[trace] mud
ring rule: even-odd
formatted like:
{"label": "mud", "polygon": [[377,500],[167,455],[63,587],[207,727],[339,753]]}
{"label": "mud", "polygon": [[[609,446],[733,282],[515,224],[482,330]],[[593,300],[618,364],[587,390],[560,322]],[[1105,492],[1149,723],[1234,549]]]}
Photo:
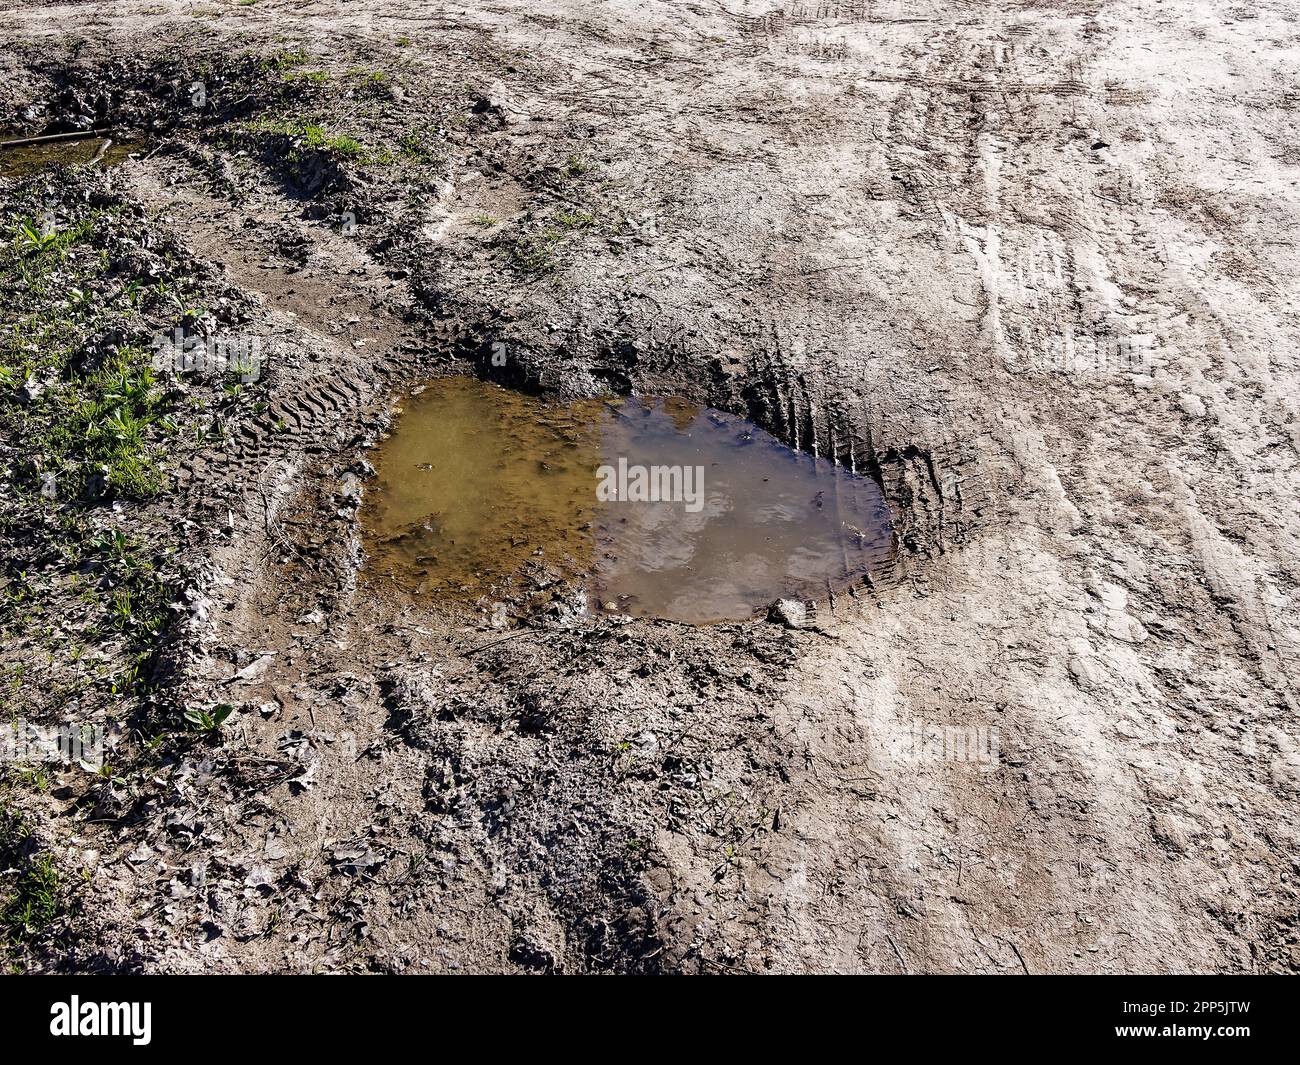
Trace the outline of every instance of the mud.
{"label": "mud", "polygon": [[[1296,12],[1276,1],[1229,9],[1141,2],[653,5],[282,3],[203,8],[158,1],[22,7],[0,78],[2,119],[31,135],[113,121],[165,145],[94,179],[72,173],[68,196],[121,195],[148,239],[173,241],[249,301],[244,327],[265,340],[266,371],[221,440],[176,449],[174,491],[152,504],[105,503],[96,516],[177,547],[176,595],[158,698],[178,724],[185,710],[234,706],[221,730],[145,753],[125,731],[115,778],[89,783],[72,771],[13,798],[76,889],[72,914],[29,950],[30,968],[168,971],[1288,972],[1300,965],[1295,865],[1300,751],[1294,678],[1300,651],[1296,308]],[[808,625],[753,621],[699,627],[580,611],[556,574],[528,569],[495,602],[375,592],[362,577],[373,449],[412,386],[452,372],[568,402],[621,394],[672,395],[751,421],[791,448],[879,482],[899,547],[891,570],[816,601]],[[916,757],[910,737],[967,728],[995,758]],[[65,659],[13,644],[42,667],[50,715]]]}

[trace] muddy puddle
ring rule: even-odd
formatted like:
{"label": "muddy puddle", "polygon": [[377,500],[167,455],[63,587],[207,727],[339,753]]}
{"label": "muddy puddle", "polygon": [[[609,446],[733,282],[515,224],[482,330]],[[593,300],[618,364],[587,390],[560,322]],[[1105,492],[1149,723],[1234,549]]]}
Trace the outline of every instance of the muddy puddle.
{"label": "muddy puddle", "polygon": [[396,582],[417,596],[497,600],[561,579],[585,589],[589,608],[696,624],[748,619],[782,597],[821,599],[887,564],[894,550],[887,507],[876,481],[787,447],[749,421],[676,398],[634,397],[564,403],[533,398],[472,379],[438,380],[409,398],[374,460],[377,472],[362,511],[370,576]]}
{"label": "muddy puddle", "polygon": [[61,165],[88,164],[103,150],[100,166],[111,167],[126,161],[131,155],[144,149],[144,145],[138,141],[99,137],[72,140],[41,142],[13,147],[0,148],[0,178],[26,177]]}

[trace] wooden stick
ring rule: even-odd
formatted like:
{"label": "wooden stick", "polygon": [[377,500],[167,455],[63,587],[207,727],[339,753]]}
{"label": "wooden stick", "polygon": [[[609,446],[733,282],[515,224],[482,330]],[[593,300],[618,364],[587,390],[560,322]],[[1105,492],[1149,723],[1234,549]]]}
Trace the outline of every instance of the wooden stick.
{"label": "wooden stick", "polygon": [[100,137],[116,130],[111,127],[100,130],[91,130],[24,138],[0,142],[0,149],[23,146],[38,143],[64,140]]}

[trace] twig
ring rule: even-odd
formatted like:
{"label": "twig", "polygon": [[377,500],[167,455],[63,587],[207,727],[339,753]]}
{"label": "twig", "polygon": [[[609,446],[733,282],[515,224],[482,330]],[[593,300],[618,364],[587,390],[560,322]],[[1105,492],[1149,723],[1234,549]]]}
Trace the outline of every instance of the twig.
{"label": "twig", "polygon": [[84,139],[104,136],[109,133],[115,131],[115,126],[100,130],[91,130],[23,138],[0,142],[0,149],[23,146],[32,144],[75,139]]}
{"label": "twig", "polygon": [[108,150],[113,143],[112,138],[105,138],[87,165],[93,167],[103,160]]}
{"label": "twig", "polygon": [[902,954],[891,935],[886,936],[898,959],[904,975],[909,975],[909,971]]}
{"label": "twig", "polygon": [[463,653],[461,657],[467,657],[481,651],[495,646],[520,636],[531,634],[535,630],[525,629],[524,629],[501,638],[473,648]]}

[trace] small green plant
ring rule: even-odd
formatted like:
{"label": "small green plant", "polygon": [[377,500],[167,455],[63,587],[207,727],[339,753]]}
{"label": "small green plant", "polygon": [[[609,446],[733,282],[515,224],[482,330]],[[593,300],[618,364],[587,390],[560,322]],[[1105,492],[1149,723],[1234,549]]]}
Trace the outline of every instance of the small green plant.
{"label": "small green plant", "polygon": [[0,802],[0,931],[10,944],[28,941],[42,932],[57,918],[61,910],[60,885],[62,879],[50,853],[34,849],[30,827],[21,816]]}
{"label": "small green plant", "polygon": [[580,211],[567,211],[561,210],[555,214],[555,220],[559,225],[571,229],[588,228],[597,224],[594,216],[589,213]]}
{"label": "small green plant", "polygon": [[188,725],[194,730],[206,733],[213,733],[217,731],[233,711],[234,707],[230,704],[219,704],[210,711],[199,709],[187,710],[184,714],[184,718]]}
{"label": "small green plant", "polygon": [[403,134],[398,143],[398,148],[401,154],[419,163],[427,165],[438,162],[438,154],[431,150],[428,143],[430,139],[429,135],[415,130],[410,130]]}
{"label": "small green plant", "polygon": [[18,878],[13,895],[4,909],[2,921],[12,935],[18,938],[28,938],[43,931],[58,915],[60,876],[49,854],[40,854],[29,861],[27,867]]}
{"label": "small green plant", "polygon": [[322,70],[288,70],[282,76],[282,80],[288,83],[304,83],[316,85],[327,83],[330,79],[329,72]]}
{"label": "small green plant", "polygon": [[41,792],[48,790],[51,782],[47,774],[38,767],[20,770],[19,778],[25,785]]}
{"label": "small green plant", "polygon": [[519,273],[525,275],[540,275],[552,272],[556,266],[556,253],[563,236],[562,231],[548,226],[536,231],[523,233],[506,246],[509,264]]}
{"label": "small green plant", "polygon": [[580,176],[588,172],[590,168],[588,164],[575,155],[570,154],[562,168],[561,172],[565,177],[570,178]]}
{"label": "small green plant", "polygon": [[28,223],[24,222],[19,224],[16,243],[20,249],[31,251],[43,251],[55,245],[58,240],[58,230],[43,231]]}
{"label": "small green plant", "polygon": [[327,153],[344,158],[375,161],[364,144],[348,134],[333,134],[318,122],[303,122],[295,119],[262,117],[242,124],[240,129],[255,136],[280,136],[290,138],[293,142],[285,149],[277,148],[277,153],[291,170],[310,169],[317,161],[310,158],[310,154]]}
{"label": "small green plant", "polygon": [[525,275],[539,275],[552,272],[556,268],[557,254],[566,238],[575,231],[593,227],[597,224],[594,216],[584,211],[561,210],[555,213],[549,224],[533,231],[520,234],[511,242],[505,244],[510,265],[518,272]]}
{"label": "small green plant", "polygon": [[310,57],[302,48],[291,50],[282,50],[262,60],[262,69],[284,71],[305,64]]}
{"label": "small green plant", "polygon": [[348,75],[361,81],[365,85],[373,87],[381,86],[387,83],[389,79],[388,75],[383,70],[376,70],[368,72],[361,68],[353,68]]}
{"label": "small green plant", "polygon": [[354,157],[363,155],[366,149],[358,140],[348,135],[330,135],[321,125],[309,124],[302,128],[302,135],[305,146],[311,148],[324,148],[345,156]]}

